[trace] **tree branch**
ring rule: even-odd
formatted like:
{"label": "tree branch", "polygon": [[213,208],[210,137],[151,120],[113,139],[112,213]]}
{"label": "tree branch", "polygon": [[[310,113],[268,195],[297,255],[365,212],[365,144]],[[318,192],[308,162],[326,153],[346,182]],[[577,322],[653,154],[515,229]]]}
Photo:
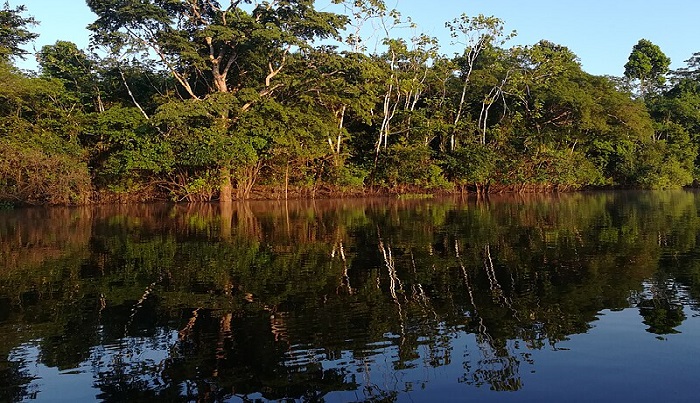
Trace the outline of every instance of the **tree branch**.
{"label": "tree branch", "polygon": [[145,118],[146,120],[150,120],[149,116],[148,115],[141,106],[135,98],[127,82],[121,66],[118,65],[117,67],[119,71],[123,84],[124,84],[131,99],[134,104],[139,110]]}

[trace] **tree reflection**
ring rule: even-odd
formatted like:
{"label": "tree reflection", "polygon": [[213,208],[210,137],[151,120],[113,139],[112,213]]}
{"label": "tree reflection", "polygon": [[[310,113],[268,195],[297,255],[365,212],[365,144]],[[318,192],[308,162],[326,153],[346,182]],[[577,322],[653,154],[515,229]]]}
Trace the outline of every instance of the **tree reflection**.
{"label": "tree reflection", "polygon": [[26,366],[25,360],[12,357],[8,357],[0,362],[0,401],[10,402],[36,398],[37,390],[29,385],[33,378]]}
{"label": "tree reflection", "polygon": [[681,304],[672,303],[667,300],[651,299],[642,301],[639,305],[640,313],[644,319],[643,322],[650,327],[646,331],[656,334],[668,334],[679,333],[675,328],[681,325],[686,318]]}
{"label": "tree reflection", "polygon": [[[553,347],[573,334],[586,332],[601,310],[637,307],[650,333],[671,334],[686,319],[682,305],[697,305],[700,275],[695,238],[700,226],[697,194],[688,192],[675,194],[600,194],[491,198],[489,202],[415,201],[245,203],[226,205],[152,205],[136,208],[121,206],[84,210],[22,210],[0,216],[0,300],[0,353],[3,357],[2,400],[18,400],[33,393],[31,375],[22,361],[11,357],[25,342],[36,340],[42,364],[63,370],[91,364],[97,398],[107,401],[160,399],[171,400],[277,399],[320,400],[333,393],[351,392],[357,401],[395,401],[403,394],[430,384],[419,369],[461,365],[460,383],[502,391],[516,391],[526,387],[521,376],[522,367],[535,365],[527,350]],[[412,375],[410,379],[399,382],[385,373]]]}
{"label": "tree reflection", "polygon": [[648,284],[648,292],[644,294],[650,295],[650,298],[641,298],[637,305],[644,324],[648,326],[647,331],[654,334],[662,335],[680,333],[676,328],[680,326],[686,318],[681,301],[679,287],[676,282],[667,279],[664,272],[660,271]]}

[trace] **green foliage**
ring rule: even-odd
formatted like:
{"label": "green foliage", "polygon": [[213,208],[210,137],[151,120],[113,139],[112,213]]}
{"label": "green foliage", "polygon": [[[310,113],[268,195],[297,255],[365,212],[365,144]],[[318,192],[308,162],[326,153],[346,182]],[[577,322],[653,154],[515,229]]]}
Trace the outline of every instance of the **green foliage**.
{"label": "green foliage", "polygon": [[67,90],[72,92],[83,102],[83,106],[98,111],[104,106],[100,104],[100,94],[95,73],[96,61],[92,60],[72,42],[57,41],[55,45],[45,45],[37,55],[37,59],[40,65],[42,76],[59,79]]}
{"label": "green foliage", "polygon": [[17,57],[24,59],[27,53],[21,46],[33,41],[39,35],[29,31],[28,27],[38,24],[33,17],[24,17],[21,15],[27,11],[25,6],[21,5],[14,8],[10,8],[9,3],[5,2],[2,9],[0,9],[0,59],[5,62]]}
{"label": "green foliage", "polygon": [[551,184],[563,190],[568,189],[578,189],[587,185],[602,185],[606,184],[599,169],[581,152],[571,152],[571,150],[547,150],[538,154],[538,158],[534,161],[536,168],[533,177],[536,183],[545,184]]}
{"label": "green foliage", "polygon": [[218,173],[212,170],[189,170],[179,169],[169,176],[169,181],[160,185],[167,189],[171,200],[176,202],[185,201],[191,202],[206,201],[211,201],[217,192],[220,179]]}
{"label": "green foliage", "polygon": [[673,146],[664,141],[659,141],[651,144],[642,150],[635,158],[635,180],[641,187],[652,189],[674,189],[689,185],[693,180],[693,175],[692,162],[689,167],[688,161],[679,161],[676,155],[672,152]]}
{"label": "green foliage", "polygon": [[365,186],[365,181],[368,175],[367,171],[353,165],[345,164],[340,165],[336,165],[329,167],[327,175],[327,179],[330,183],[346,189],[361,189]]}
{"label": "green foliage", "polygon": [[77,204],[87,202],[91,194],[91,183],[83,149],[79,146],[77,136],[82,117],[80,113],[72,110],[70,104],[73,99],[59,81],[24,77],[5,62],[0,62],[0,98],[4,101],[0,105],[0,200],[18,204]]}
{"label": "green foliage", "polygon": [[640,87],[642,96],[647,95],[656,86],[663,84],[665,80],[664,76],[667,72],[671,61],[661,50],[658,46],[645,39],[640,39],[638,43],[634,46],[626,64],[624,75],[629,79],[636,79],[640,81]]}
{"label": "green foliage", "polygon": [[30,139],[19,136],[14,138],[0,138],[0,200],[6,203],[51,204],[82,204],[88,202],[91,191],[91,182],[87,167],[80,157],[81,152],[79,147],[55,136],[46,134],[38,138]]}
{"label": "green foliage", "polygon": [[497,156],[492,147],[476,143],[472,143],[463,146],[446,156],[444,161],[445,171],[448,175],[448,179],[454,183],[461,186],[475,184],[481,185],[487,183],[493,178],[497,164]]}
{"label": "green foliage", "polygon": [[132,107],[112,107],[97,117],[93,131],[90,136],[96,139],[98,153],[93,158],[94,168],[97,174],[96,178],[98,185],[108,187],[113,190],[127,191],[133,187],[151,180],[154,175],[170,173],[175,163],[175,157],[172,145],[163,139],[157,132],[147,125],[139,110]]}
{"label": "green foliage", "polygon": [[[25,29],[35,21],[21,16],[25,8],[5,9],[0,16],[8,21],[7,54],[0,67],[0,132],[15,149],[21,145],[15,138],[58,138],[79,151],[56,148],[75,166],[86,163],[96,190],[176,200],[225,200],[250,197],[256,183],[277,193],[283,187],[315,195],[318,189],[357,191],[375,185],[392,192],[444,189],[477,190],[560,190],[615,185],[663,188],[687,186],[700,177],[697,141],[700,135],[700,63],[697,55],[673,75],[672,85],[662,92],[660,87],[669,62],[657,46],[643,39],[634,47],[624,71],[628,80],[586,74],[575,54],[565,46],[542,40],[530,46],[503,47],[516,32],[506,33],[505,22],[496,17],[462,15],[445,25],[463,51],[452,58],[441,54],[437,39],[418,33],[410,38],[392,37],[391,27],[411,23],[379,0],[343,2],[347,16],[317,10],[312,0],[263,3],[233,2],[228,8],[217,2],[181,0],[108,0],[87,2],[98,17],[90,27],[94,35],[90,49],[82,50],[66,40],[42,48],[38,55],[41,70],[38,78],[29,78],[10,65],[11,53],[34,37]],[[359,36],[362,24],[375,19],[385,24],[384,47],[369,55]],[[334,47],[346,26],[350,51]],[[639,80],[644,97],[635,99],[629,81]]]}
{"label": "green foliage", "polygon": [[445,178],[440,167],[431,160],[431,151],[428,147],[422,146],[415,146],[393,145],[387,153],[382,155],[378,165],[376,174],[378,180],[386,186],[394,188],[410,187],[411,186],[424,187],[428,189],[442,189],[449,188],[450,184]]}

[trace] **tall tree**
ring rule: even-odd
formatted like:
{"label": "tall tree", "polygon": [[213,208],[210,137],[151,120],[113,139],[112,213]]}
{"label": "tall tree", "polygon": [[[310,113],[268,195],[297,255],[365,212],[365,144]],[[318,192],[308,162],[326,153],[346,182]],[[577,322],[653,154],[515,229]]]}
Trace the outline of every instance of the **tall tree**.
{"label": "tall tree", "polygon": [[456,139],[454,133],[457,129],[463,115],[467,90],[470,81],[471,75],[476,65],[477,60],[482,52],[491,45],[495,46],[502,45],[508,40],[515,36],[517,32],[504,33],[504,21],[494,16],[485,16],[481,14],[475,17],[469,17],[463,13],[461,16],[445,24],[450,31],[455,43],[465,46],[462,65],[461,78],[463,82],[461,94],[456,111],[453,123],[454,127],[450,142],[450,149],[454,150],[456,146]]}
{"label": "tall tree", "polygon": [[635,80],[639,80],[640,93],[643,98],[645,96],[657,86],[661,85],[666,81],[664,76],[669,70],[670,60],[661,50],[658,46],[646,39],[640,39],[638,43],[634,46],[626,64],[624,74],[628,79]]}
{"label": "tall tree", "polygon": [[101,112],[105,110],[102,91],[99,87],[95,69],[96,71],[98,61],[92,59],[72,42],[64,41],[58,41],[53,45],[44,45],[36,56],[43,76],[61,80],[67,90],[74,92],[85,104],[92,104],[94,110]]}
{"label": "tall tree", "polygon": [[[261,3],[253,6],[249,0],[230,0],[228,6],[212,0],[88,0],[87,4],[99,17],[89,28],[94,32],[93,41],[117,48],[128,47],[139,48],[156,56],[179,84],[184,96],[193,100],[201,100],[215,94],[229,94],[233,96],[219,96],[211,124],[215,131],[225,133],[235,129],[232,125],[240,115],[262,100],[271,98],[284,84],[273,81],[288,63],[290,51],[310,47],[315,38],[337,37],[347,20],[344,16],[315,10],[313,0],[289,0]],[[231,155],[219,161],[221,181],[220,200],[227,201],[232,198],[231,169],[236,156]]]}
{"label": "tall tree", "polygon": [[7,60],[17,57],[24,59],[28,52],[20,47],[34,40],[39,35],[28,30],[28,27],[35,25],[37,23],[33,17],[23,17],[22,14],[26,11],[26,7],[22,5],[10,9],[9,3],[5,2],[4,6],[0,11],[0,59]]}

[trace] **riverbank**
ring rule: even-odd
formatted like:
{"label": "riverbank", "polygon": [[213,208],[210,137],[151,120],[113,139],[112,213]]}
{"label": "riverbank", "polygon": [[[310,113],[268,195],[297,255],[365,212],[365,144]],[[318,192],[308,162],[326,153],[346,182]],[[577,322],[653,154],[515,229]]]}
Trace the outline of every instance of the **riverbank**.
{"label": "riverbank", "polygon": [[[232,201],[295,200],[334,199],[347,199],[381,197],[406,200],[456,196],[483,196],[509,194],[532,194],[567,193],[590,190],[594,191],[642,189],[626,187],[597,186],[576,187],[551,184],[536,184],[496,185],[483,186],[464,186],[438,189],[415,186],[385,187],[369,187],[355,188],[324,185],[316,187],[291,186],[286,189],[275,186],[254,186],[246,197],[235,197]],[[131,192],[94,191],[90,194],[76,199],[76,201],[59,203],[37,200],[0,199],[0,209],[9,209],[26,206],[70,206],[170,202],[180,203],[219,202],[218,194],[213,193],[205,196],[173,198],[166,192],[156,186],[137,188]]]}

